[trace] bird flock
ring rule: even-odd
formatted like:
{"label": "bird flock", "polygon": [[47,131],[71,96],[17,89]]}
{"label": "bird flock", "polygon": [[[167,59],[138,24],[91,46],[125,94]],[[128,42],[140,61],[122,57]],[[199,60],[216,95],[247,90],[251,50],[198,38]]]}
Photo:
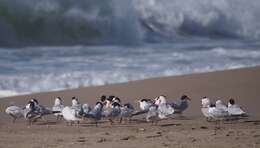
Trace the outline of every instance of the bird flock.
{"label": "bird flock", "polygon": [[227,105],[220,100],[217,100],[214,104],[208,97],[204,97],[201,99],[201,103],[202,107],[201,110],[203,115],[205,116],[208,121],[213,120],[230,119],[236,119],[242,117],[246,117],[248,116],[245,111],[243,111],[241,107],[239,105],[235,104],[235,100],[231,98],[229,100]]}
{"label": "bird flock", "polygon": [[[179,100],[175,101],[167,102],[167,97],[163,95],[158,96],[154,99],[139,99],[138,102],[139,108],[137,111],[132,104],[128,103],[123,104],[120,98],[115,96],[108,96],[102,95],[98,101],[92,107],[90,104],[84,103],[82,104],[77,97],[72,97],[71,102],[71,106],[65,106],[62,98],[57,96],[54,100],[54,104],[52,108],[48,108],[40,104],[37,99],[33,98],[23,107],[15,106],[13,105],[6,108],[5,112],[13,118],[13,124],[17,119],[24,118],[30,125],[35,122],[39,119],[45,120],[45,115],[52,115],[56,116],[56,120],[59,121],[63,119],[70,125],[77,123],[78,126],[81,121],[90,121],[97,126],[100,120],[106,120],[113,124],[116,122],[122,123],[123,122],[131,122],[132,116],[144,115],[147,122],[157,123],[161,119],[168,118],[175,114],[180,114],[188,108],[191,100],[188,96],[182,95]],[[246,113],[241,109],[239,105],[235,104],[234,99],[230,99],[227,106],[220,99],[213,104],[208,97],[203,97],[201,100],[202,107],[201,108],[202,113],[206,118],[208,120],[217,119],[226,119],[232,117],[245,117]]]}

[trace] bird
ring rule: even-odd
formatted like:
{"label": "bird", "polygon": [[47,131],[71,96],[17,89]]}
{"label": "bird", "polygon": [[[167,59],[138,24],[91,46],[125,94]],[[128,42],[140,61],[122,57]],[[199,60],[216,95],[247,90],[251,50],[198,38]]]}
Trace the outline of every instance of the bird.
{"label": "bird", "polygon": [[157,124],[159,120],[158,106],[154,104],[150,106],[146,115],[146,117],[145,117],[147,122],[152,122],[153,125],[153,123]]}
{"label": "bird", "polygon": [[152,125],[155,121],[156,125],[160,119],[164,119],[173,114],[175,110],[174,109],[171,105],[167,103],[166,96],[162,95],[159,95],[161,96],[155,98],[155,103],[150,106],[148,111],[146,115],[146,121],[148,122],[152,122]]}
{"label": "bird", "polygon": [[154,101],[150,99],[142,99],[138,100],[140,111],[138,111],[132,114],[132,116],[134,116],[144,114],[148,112],[150,107],[153,105],[154,105]]}
{"label": "bird", "polygon": [[143,111],[148,111],[149,109],[154,103],[151,99],[142,99],[137,102],[139,102],[139,106],[142,112]]}
{"label": "bird", "polygon": [[171,106],[173,105],[168,104],[166,100],[166,96],[162,95],[161,95],[155,99],[155,105],[159,106],[158,107],[157,109],[158,111],[158,115],[160,119],[163,119],[168,117],[166,116],[172,115],[175,111],[175,109]]}
{"label": "bird", "polygon": [[23,108],[16,106],[12,105],[12,106],[7,107],[5,111],[6,113],[6,114],[10,115],[13,119],[12,121],[14,124],[16,120],[23,117],[24,116],[23,113]]}
{"label": "bird", "polygon": [[191,100],[187,95],[182,95],[180,99],[181,100],[175,101],[174,101],[171,103],[169,104],[174,108],[175,112],[173,113],[178,114],[176,113],[181,114],[183,114],[181,113],[187,109],[189,105],[188,101],[192,101]]}
{"label": "bird", "polygon": [[86,103],[82,104],[82,109],[81,109],[83,113],[84,114],[88,114],[92,109],[90,105]]}
{"label": "bird", "polygon": [[42,116],[56,113],[60,113],[60,111],[52,111],[51,109],[47,108],[42,105],[40,105],[37,99],[31,99],[31,102],[35,103],[34,104],[35,112],[40,113],[38,114]]}
{"label": "bird", "polygon": [[34,119],[34,121],[37,121],[37,119],[43,119],[45,122],[46,120],[44,117],[44,116],[52,114],[57,114],[62,112],[60,111],[53,111],[52,109],[44,107],[43,105],[40,105],[37,99],[34,98],[30,100],[31,103],[28,103],[26,107],[29,108],[30,108],[30,104],[32,107],[31,102],[32,103],[34,104],[33,109],[33,113],[36,114],[37,114],[37,118]]}
{"label": "bird", "polygon": [[209,98],[205,96],[205,98],[204,96],[201,100],[201,105],[202,105],[201,109],[202,113],[206,118],[208,121],[210,118],[210,116],[208,110],[209,112],[209,107],[211,103]]}
{"label": "bird", "polygon": [[84,114],[84,117],[89,119],[94,120],[96,127],[99,126],[97,125],[99,120],[101,120],[102,116],[102,114],[103,106],[104,106],[102,102],[98,101],[92,110],[91,110],[86,114]]}
{"label": "bird", "polygon": [[78,99],[77,97],[76,99],[75,95],[73,98],[72,96],[72,103],[71,107],[75,112],[75,116],[77,117],[81,117],[83,113],[82,107],[82,103],[81,105]]}
{"label": "bird", "polygon": [[114,119],[118,117],[119,117],[119,116],[121,112],[121,105],[119,103],[115,102],[113,102],[111,106],[111,108],[107,108],[102,111],[102,116],[110,121],[111,125],[112,124],[114,123]]}
{"label": "bird", "polygon": [[235,100],[231,98],[228,103],[228,107],[227,110],[230,116],[247,116],[245,111],[243,111],[239,105],[235,104]]}
{"label": "bird", "polygon": [[52,111],[59,111],[59,113],[55,113],[53,114],[57,117],[57,121],[61,119],[62,117],[62,113],[61,113],[64,107],[63,100],[62,101],[61,97],[56,97],[54,102],[54,106],[52,107]]}
{"label": "bird", "polygon": [[135,111],[133,105],[129,104],[131,103],[127,103],[123,105],[120,109],[121,110],[120,115],[120,124],[124,118],[125,119],[129,122],[130,122],[132,115],[134,112]]}
{"label": "bird", "polygon": [[217,108],[215,104],[211,104],[209,107],[208,111],[209,117],[211,117],[213,119],[217,120],[222,119],[226,119],[228,116],[229,115],[227,111],[222,108]]}
{"label": "bird", "polygon": [[79,126],[79,122],[82,120],[80,119],[82,118],[78,117],[76,109],[71,106],[67,106],[63,108],[62,113],[63,118],[67,121],[67,125],[69,122],[71,126],[74,122],[78,122],[77,123]]}
{"label": "bird", "polygon": [[41,112],[39,112],[39,107],[38,109],[35,103],[35,99],[34,101],[32,100],[30,100],[27,104],[25,108],[23,109],[25,110],[22,110],[24,117],[28,122],[29,125],[32,125],[32,122],[34,122],[38,119],[43,117],[42,116]]}
{"label": "bird", "polygon": [[228,109],[226,105],[220,100],[217,100],[216,103],[216,107],[219,108],[223,109],[224,111],[228,111]]}

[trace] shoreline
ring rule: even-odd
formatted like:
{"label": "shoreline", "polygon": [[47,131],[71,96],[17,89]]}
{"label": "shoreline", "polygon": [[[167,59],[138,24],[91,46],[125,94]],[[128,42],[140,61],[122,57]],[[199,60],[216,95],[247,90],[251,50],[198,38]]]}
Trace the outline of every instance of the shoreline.
{"label": "shoreline", "polygon": [[[237,102],[245,107],[254,101],[260,103],[259,99],[256,98],[260,96],[260,92],[256,91],[260,88],[260,80],[257,78],[260,74],[260,66],[253,67],[228,70],[223,70],[211,72],[188,74],[176,76],[170,76],[131,81],[122,83],[111,84],[100,86],[92,86],[58,91],[44,92],[22,95],[0,98],[1,107],[11,104],[23,105],[26,101],[33,97],[37,98],[44,105],[51,106],[55,97],[59,96],[65,99],[65,105],[69,105],[71,97],[75,96],[79,98],[80,102],[94,104],[97,99],[102,95],[115,95],[132,103],[138,98],[150,98],[152,99],[160,95],[165,95],[168,97],[169,101],[173,99],[178,99],[183,94],[189,95],[192,99],[191,103],[198,108],[200,105],[200,98],[204,96],[210,97],[213,101],[219,98],[226,102],[230,98],[232,97],[239,101]],[[195,114],[189,109],[187,114],[196,115],[201,115],[197,108]],[[250,108],[249,110],[256,111],[254,103],[254,109]],[[249,100],[245,100],[247,96]]]}
{"label": "shoreline", "polygon": [[[115,85],[125,85],[129,83],[133,83],[141,81],[147,81],[157,79],[172,78],[183,77],[195,75],[203,75],[207,74],[223,72],[227,71],[231,71],[244,70],[249,69],[256,68],[260,67],[260,65],[255,65],[257,66],[253,66],[238,68],[234,68],[221,70],[217,70],[204,72],[199,72],[183,74],[174,75],[168,76],[164,76],[154,77],[137,80],[131,80],[126,82],[112,83],[101,85],[84,86],[76,88],[72,88],[66,89],[63,88],[55,90],[45,91],[39,92],[23,93],[15,95],[7,96],[0,97],[0,101],[2,99],[6,99],[24,96],[24,97],[29,96],[37,95],[45,93],[61,93],[67,91],[74,91],[79,89],[83,89],[94,88],[110,86]],[[10,91],[6,91],[9,92],[10,94]]]}

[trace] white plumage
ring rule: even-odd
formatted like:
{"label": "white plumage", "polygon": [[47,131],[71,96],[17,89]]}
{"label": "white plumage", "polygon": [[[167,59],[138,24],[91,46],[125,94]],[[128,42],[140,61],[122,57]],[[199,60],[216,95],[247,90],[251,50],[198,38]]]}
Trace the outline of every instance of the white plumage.
{"label": "white plumage", "polygon": [[6,113],[7,114],[11,116],[12,118],[13,116],[13,124],[16,120],[17,119],[22,118],[24,116],[23,113],[22,108],[21,108],[17,106],[10,106],[8,107],[7,107],[5,111]]}
{"label": "white plumage", "polygon": [[57,120],[59,120],[62,116],[62,111],[64,107],[62,99],[60,97],[56,97],[58,98],[55,98],[54,105],[52,108],[52,111],[59,111],[59,113],[54,113],[55,116],[57,116]]}
{"label": "white plumage", "polygon": [[235,103],[234,99],[230,99],[228,103],[228,108],[227,109],[230,116],[246,116],[246,112],[242,110],[240,106],[236,104]]}
{"label": "white plumage", "polygon": [[76,116],[77,113],[76,110],[71,107],[67,106],[63,108],[62,113],[63,118],[67,121],[71,122],[71,123],[75,121],[79,121],[82,119]]}

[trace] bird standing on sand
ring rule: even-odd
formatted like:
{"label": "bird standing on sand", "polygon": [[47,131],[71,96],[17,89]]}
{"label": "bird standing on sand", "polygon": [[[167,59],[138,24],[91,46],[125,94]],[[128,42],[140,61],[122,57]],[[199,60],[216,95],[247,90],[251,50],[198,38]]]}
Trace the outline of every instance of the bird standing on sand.
{"label": "bird standing on sand", "polygon": [[93,109],[83,116],[86,118],[88,118],[95,121],[96,127],[99,120],[100,120],[102,116],[102,112],[103,106],[104,106],[102,102],[97,102]]}
{"label": "bird standing on sand", "polygon": [[167,101],[165,96],[161,95],[159,97],[155,98],[155,103],[152,105],[150,107],[147,113],[146,117],[146,121],[148,122],[152,121],[153,124],[153,122],[157,123],[159,120],[160,119],[164,119],[173,114],[174,112],[174,108],[169,104],[167,104]]}
{"label": "bird standing on sand", "polygon": [[186,95],[182,95],[179,101],[177,101],[170,103],[173,108],[174,108],[176,114],[177,113],[182,114],[182,112],[186,110],[187,109],[189,105],[188,101],[192,100],[187,96]]}
{"label": "bird standing on sand", "polygon": [[140,109],[140,111],[138,111],[132,114],[132,116],[134,116],[144,114],[148,112],[150,108],[150,107],[154,105],[154,102],[150,99],[140,99],[142,100],[138,100],[139,105]]}
{"label": "bird standing on sand", "polygon": [[62,113],[61,113],[63,109],[64,108],[63,99],[62,101],[61,97],[56,97],[54,102],[54,106],[52,107],[52,111],[59,111],[60,113],[54,113],[54,114],[57,118],[57,120],[60,120],[62,117]]}
{"label": "bird standing on sand", "polygon": [[123,105],[120,109],[121,110],[120,115],[120,124],[124,118],[125,119],[129,122],[131,119],[132,115],[134,112],[134,107],[129,103],[127,103]]}
{"label": "bird standing on sand", "polygon": [[235,104],[235,100],[234,99],[230,99],[228,103],[228,107],[227,110],[230,116],[246,116],[246,112],[243,111],[239,105]]}
{"label": "bird standing on sand", "polygon": [[113,102],[111,106],[111,108],[105,108],[107,109],[103,110],[102,115],[103,117],[108,119],[112,125],[114,123],[114,119],[118,117],[119,117],[119,116],[121,112],[121,105],[119,103],[115,102]]}
{"label": "bird standing on sand", "polygon": [[150,122],[155,123],[153,122],[157,123],[159,119],[158,112],[158,106],[153,104],[153,105],[150,106],[146,115],[146,121],[148,122]]}
{"label": "bird standing on sand", "polygon": [[163,119],[170,115],[172,115],[175,111],[175,109],[171,106],[173,105],[167,104],[166,97],[166,96],[161,95],[155,99],[155,105],[159,106],[158,107],[157,109],[158,111],[158,115],[160,119]]}
{"label": "bird standing on sand", "polygon": [[[220,107],[216,107],[216,105],[211,103],[210,99],[207,97],[203,97],[201,101],[202,105],[202,106],[201,110],[203,114],[207,119],[208,120],[213,119],[217,120],[221,119],[225,119],[228,115],[228,113],[222,106]],[[221,105],[222,102],[221,101],[217,101],[217,104],[220,105]]]}
{"label": "bird standing on sand", "polygon": [[80,118],[82,114],[83,110],[82,112],[82,104],[80,104],[79,99],[78,101],[78,97],[77,99],[74,95],[74,97],[72,97],[72,102],[71,109],[73,109],[75,111],[76,115],[76,117]]}
{"label": "bird standing on sand", "polygon": [[68,122],[66,123],[70,123],[71,126],[74,122],[77,122],[79,125],[79,120],[80,122],[81,118],[77,116],[77,112],[76,109],[69,106],[67,106],[63,108],[62,113],[63,118]]}
{"label": "bird standing on sand", "polygon": [[228,112],[222,108],[217,108],[215,104],[211,104],[209,107],[208,112],[209,116],[214,119],[218,119],[216,120],[220,119],[224,119],[228,117]]}
{"label": "bird standing on sand", "polygon": [[7,107],[5,111],[6,113],[6,114],[10,115],[13,119],[12,121],[14,124],[16,120],[23,117],[24,116],[23,111],[25,108],[17,107],[19,106],[11,106]]}
{"label": "bird standing on sand", "polygon": [[40,112],[39,111],[39,106],[36,106],[35,101],[36,100],[32,100],[27,103],[29,104],[27,104],[25,109],[23,110],[24,114],[24,117],[27,121],[28,119],[28,121],[31,126],[32,122],[33,122],[42,117],[43,114]]}
{"label": "bird standing on sand", "polygon": [[[44,119],[42,120],[46,120],[43,118],[45,115],[55,114],[56,113],[60,113],[60,111],[54,111],[50,109],[45,107],[42,105],[40,105],[37,99],[31,99],[31,102],[35,103],[34,104],[33,108],[34,106],[34,110],[33,112],[37,114],[38,114],[39,118],[42,118]],[[28,105],[30,105],[29,103]]]}
{"label": "bird standing on sand", "polygon": [[67,106],[63,108],[62,113],[63,118],[67,121],[67,125],[69,123],[71,125],[75,122],[77,122],[78,126],[79,124],[79,123],[82,119],[80,114],[82,114],[82,107],[78,100],[78,98],[74,97],[72,97],[72,104],[71,106]]}
{"label": "bird standing on sand", "polygon": [[201,104],[202,106],[201,108],[202,114],[206,117],[207,121],[210,117],[209,112],[209,107],[211,103],[209,98],[207,97],[203,97],[201,100]]}

